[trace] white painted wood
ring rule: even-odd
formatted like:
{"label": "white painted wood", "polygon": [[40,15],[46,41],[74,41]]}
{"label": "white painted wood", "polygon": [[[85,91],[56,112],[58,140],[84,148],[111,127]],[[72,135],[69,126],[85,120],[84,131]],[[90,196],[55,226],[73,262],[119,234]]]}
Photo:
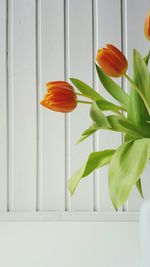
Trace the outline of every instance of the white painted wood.
{"label": "white painted wood", "polygon": [[[93,62],[95,62],[95,56],[97,52],[98,48],[98,0],[94,0],[92,3],[92,28],[93,38],[92,36],[93,42]],[[100,202],[99,199],[99,179],[99,172],[98,170],[94,172],[93,176],[93,202],[94,200],[93,207],[94,211],[98,211]],[[98,90],[98,84],[99,86],[98,78],[95,67],[95,64],[93,64],[93,87],[97,92]],[[93,136],[93,150],[96,151],[98,150],[99,144],[99,135],[97,131]]]}
{"label": "white painted wood", "polygon": [[6,39],[7,31],[7,26],[6,22],[7,18],[7,8],[6,1],[4,0],[0,0],[0,34],[1,38],[0,43],[0,211],[6,211],[7,207],[7,52],[7,37]]}
{"label": "white painted wood", "polygon": [[9,0],[9,30],[8,34],[9,48],[8,54],[9,60],[9,135],[9,210],[35,210],[36,198],[36,82],[35,39],[35,0],[25,0],[21,1],[17,0],[13,1]]}
{"label": "white painted wood", "polygon": [[20,212],[1,212],[0,215],[0,221],[61,221],[74,221],[78,222],[83,221],[90,221],[119,222],[117,221],[125,222],[123,221],[131,222],[135,221],[137,222],[139,218],[139,216],[138,212],[126,212],[128,213],[122,212],[101,212],[83,211],[76,212],[78,211],[71,212],[73,211],[67,212],[69,211],[59,212],[52,211],[48,212],[22,212],[18,211]]}
{"label": "white painted wood", "polygon": [[[92,67],[93,65],[92,58],[92,1],[90,0],[75,0],[77,1],[71,0],[69,2],[69,37],[70,41],[69,46],[70,62],[69,77],[72,77],[80,79],[89,84],[92,85]],[[77,109],[70,115],[70,139],[71,144],[70,155],[70,174],[74,173],[84,162],[87,158],[89,154],[93,149],[93,142],[92,137],[84,141],[80,144],[76,145],[76,143],[84,129],[88,128],[92,121],[89,118],[89,107],[85,105],[79,104]],[[93,210],[93,175],[90,176],[82,181],[81,181],[71,201],[71,206],[72,210]]]}
{"label": "white painted wood", "polygon": [[[144,34],[144,21],[147,13],[150,7],[150,2],[147,0],[142,1],[138,0],[134,0],[132,1],[126,1],[125,9],[124,11],[126,14],[126,19],[125,24],[126,22],[127,44],[127,55],[129,63],[129,74],[132,75],[132,54],[133,48],[135,48],[140,51],[143,55],[144,56],[148,53],[149,47],[149,43],[145,37]],[[131,194],[131,195],[128,202],[129,209],[130,211],[139,210],[140,204],[141,206],[141,201],[142,201],[136,187],[135,187]],[[150,196],[150,185],[149,181],[150,179],[149,172],[145,172],[144,176],[142,180],[143,184],[143,191],[146,192],[147,197]],[[128,87],[128,93],[129,91],[129,85]],[[136,12],[135,9],[135,5],[136,7]]]}
{"label": "white painted wood", "polygon": [[[65,211],[70,211],[71,209],[71,197],[67,184],[68,180],[71,175],[70,171],[71,163],[70,152],[71,148],[70,137],[70,113],[66,114],[65,115]],[[70,43],[70,35],[69,31],[70,27],[69,22],[69,2],[70,1],[66,0],[64,2],[64,63],[65,61],[64,75],[65,81],[69,82],[70,83],[69,77],[70,67],[70,49],[69,51]]]}
{"label": "white painted wood", "polygon": [[[98,1],[98,47],[101,48],[106,44],[109,43],[113,44],[119,48],[121,49],[121,10],[120,1],[118,0],[117,1],[101,0],[102,1]],[[99,184],[99,206],[100,210],[104,211],[109,211],[113,210],[113,208],[110,199],[108,189],[108,167],[103,167],[99,172],[100,181]],[[99,150],[109,149],[113,148],[112,149],[116,148],[120,145],[122,141],[122,137],[120,133],[116,133],[105,131],[101,131],[99,134]],[[99,83],[99,91],[107,100],[114,101],[112,98]],[[120,78],[115,80],[118,84],[121,84]]]}
{"label": "white painted wood", "polygon": [[[41,194],[39,194],[39,198],[41,198],[41,203],[38,209],[45,210],[65,210],[65,134],[64,115],[60,113],[56,113],[44,108],[39,108],[40,120],[40,127],[42,127],[40,135],[40,151],[41,155],[39,163],[41,166],[41,170],[39,174],[40,183],[39,183]],[[39,36],[39,55],[40,59],[39,64],[40,69],[39,78],[39,88],[40,96],[46,93],[45,84],[47,81],[64,80],[64,1],[60,0],[52,1],[46,0],[44,1],[40,1],[39,12],[40,19],[38,28]]]}
{"label": "white painted wood", "polygon": [[139,267],[141,258],[139,238],[138,237],[138,223],[118,222],[119,223],[93,222],[62,222],[64,223],[56,222],[23,222],[19,223],[1,222],[0,233],[0,249],[1,253],[0,262],[0,266],[7,267],[34,267],[32,266],[40,267],[42,266],[47,267],[51,266],[58,267],[74,267],[81,266],[92,267],[90,266],[99,267]]}
{"label": "white painted wood", "polygon": [[[149,47],[149,42],[144,38],[143,25],[146,13],[150,6],[149,0],[116,1],[102,0],[49,0],[21,0],[0,0],[0,32],[1,36],[0,47],[0,165],[0,209],[2,213],[0,219],[17,220],[21,219],[48,220],[128,220],[137,219],[137,212],[131,214],[130,211],[138,211],[141,201],[136,189],[132,193],[125,208],[130,212],[115,214],[109,197],[107,167],[82,180],[75,194],[71,200],[66,187],[66,182],[71,174],[81,166],[93,150],[100,150],[117,147],[121,144],[122,138],[121,134],[111,133],[103,131],[78,145],[75,145],[83,130],[91,124],[89,117],[89,107],[80,104],[74,112],[67,116],[47,110],[40,106],[39,102],[46,92],[45,85],[47,81],[68,79],[72,77],[78,78],[93,86],[108,100],[112,100],[99,83],[94,68],[94,64],[97,49],[102,47],[107,43],[112,43],[123,50],[129,60],[129,75],[131,73],[132,50],[134,46],[145,55]],[[143,175],[144,194],[149,198],[149,167]],[[6,213],[7,209],[11,211],[20,211],[17,213]],[[130,89],[124,81],[124,89]],[[115,80],[121,85],[121,79]],[[8,16],[9,24],[5,24]],[[25,213],[30,210],[34,213]]]}
{"label": "white painted wood", "polygon": [[149,267],[150,263],[149,242],[150,244],[150,222],[149,218],[150,212],[150,200],[148,199],[149,200],[145,201],[141,208],[140,217],[140,228],[139,226],[140,232],[141,248],[142,262],[142,266],[145,267]]}

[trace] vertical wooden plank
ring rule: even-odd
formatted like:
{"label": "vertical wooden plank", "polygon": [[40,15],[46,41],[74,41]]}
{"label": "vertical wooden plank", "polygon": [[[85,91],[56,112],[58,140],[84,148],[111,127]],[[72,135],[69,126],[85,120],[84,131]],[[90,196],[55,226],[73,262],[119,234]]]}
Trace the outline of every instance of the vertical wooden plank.
{"label": "vertical wooden plank", "polygon": [[[92,0],[75,0],[77,1],[69,0],[69,34],[70,70],[70,77],[74,77],[82,80],[92,85],[92,68],[93,64],[92,59],[93,54],[92,49]],[[76,142],[79,138],[83,130],[89,127],[91,121],[89,118],[89,106],[79,104],[76,110],[71,114],[70,119],[70,142],[71,146],[70,153],[70,162],[71,160],[70,173],[72,174],[82,165],[87,158],[89,154],[93,149],[93,142],[92,138],[87,139],[80,144],[76,146]],[[93,175],[90,176],[82,181],[81,181],[71,201],[72,210],[93,210]]]}
{"label": "vertical wooden plank", "polygon": [[[92,3],[92,26],[93,52],[93,63],[95,62],[95,58],[97,53],[98,47],[98,0],[93,0]],[[100,202],[99,199],[99,179],[99,170],[98,170],[94,172],[93,177],[94,175],[93,186],[93,202],[94,200],[93,207],[94,211],[98,211]],[[98,84],[99,86],[98,76],[96,71],[95,64],[93,64],[93,88],[97,91],[99,91]],[[93,149],[94,151],[98,151],[99,147],[99,135],[97,131],[93,136]]]}
{"label": "vertical wooden plank", "polygon": [[[99,48],[103,47],[106,43],[111,43],[121,49],[121,10],[120,1],[118,0],[114,1],[104,0],[100,0],[102,1],[98,1],[98,46]],[[104,167],[99,171],[100,181],[100,188],[99,199],[100,203],[99,204],[100,210],[107,211],[111,211],[113,208],[110,199],[108,189],[108,167]],[[101,131],[99,134],[99,150],[110,149],[112,149],[116,148],[121,144],[122,140],[122,136],[120,133],[116,133],[105,131]],[[100,83],[99,88],[100,93],[108,100],[113,101],[114,101],[112,98],[104,89]],[[118,84],[121,84],[120,78],[115,80]]]}
{"label": "vertical wooden plank", "polygon": [[6,22],[7,18],[7,1],[3,0],[0,0],[0,34],[1,38],[0,43],[0,149],[0,201],[0,211],[6,211],[7,207],[7,50],[7,26]]}
{"label": "vertical wooden plank", "polygon": [[[132,54],[133,48],[135,48],[140,51],[143,55],[144,56],[148,53],[149,47],[149,43],[146,39],[144,35],[144,22],[146,14],[150,8],[150,4],[149,0],[144,0],[142,1],[138,0],[134,0],[132,1],[126,1],[126,5],[124,7],[124,12],[126,13],[126,17],[125,24],[126,22],[127,44],[127,55],[129,63],[129,69],[128,71],[131,76],[132,74]],[[130,196],[128,202],[128,209],[131,211],[138,211],[141,204],[141,198],[136,188],[137,187],[135,187]],[[150,196],[150,179],[148,168],[148,166],[142,178],[143,188],[143,190],[146,196]],[[129,84],[128,86],[128,94],[129,92]]]}
{"label": "vertical wooden plank", "polygon": [[[41,186],[42,186],[41,193],[41,210],[64,210],[65,206],[65,146],[64,115],[60,113],[56,113],[46,109],[42,108],[41,113],[41,124],[42,128],[41,137],[42,150],[41,151]],[[41,16],[39,28],[40,34],[40,49],[39,53],[40,59],[40,66],[41,70],[40,77],[40,86],[41,94],[44,95],[45,91],[45,84],[47,81],[60,80],[64,80],[64,1],[62,0],[50,1],[46,0],[44,1],[40,1],[40,16]]]}
{"label": "vertical wooden plank", "polygon": [[[69,176],[70,178],[70,160],[71,162],[70,155],[70,113],[66,114],[65,115],[65,209],[66,211],[70,211],[71,209],[71,198],[70,193],[67,186],[68,178]],[[64,58],[65,62],[64,71],[64,75],[65,81],[71,82],[69,80],[69,74],[70,68],[69,70],[70,62],[70,57],[69,52],[70,54],[69,45],[69,31],[70,27],[69,20],[69,9],[70,5],[69,4],[69,0],[64,0]]]}
{"label": "vertical wooden plank", "polygon": [[25,0],[21,1],[17,0],[9,0],[9,19],[10,23],[9,30],[9,208],[11,211],[18,210],[35,210],[36,192],[36,82],[35,38],[35,0]]}

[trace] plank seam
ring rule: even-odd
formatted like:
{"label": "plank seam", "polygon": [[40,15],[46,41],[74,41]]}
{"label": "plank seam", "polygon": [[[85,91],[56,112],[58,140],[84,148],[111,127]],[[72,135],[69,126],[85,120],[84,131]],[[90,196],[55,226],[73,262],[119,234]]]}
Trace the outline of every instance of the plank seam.
{"label": "plank seam", "polygon": [[[67,184],[68,179],[70,176],[70,134],[70,114],[66,114],[64,115],[65,125],[65,211],[71,210],[71,199],[70,195],[68,191]],[[64,77],[65,81],[68,81],[68,79],[70,71],[70,66],[69,45],[69,2],[68,0],[64,0]]]}
{"label": "plank seam", "polygon": [[8,71],[8,0],[6,2],[6,98],[7,104],[6,102],[7,108],[7,116],[6,114],[7,118],[7,211],[9,211],[9,175],[8,171],[9,165],[8,166],[9,154],[9,125],[8,108],[8,74],[9,76]]}
{"label": "plank seam", "polygon": [[[120,0],[120,4],[121,8],[120,13],[121,11],[121,49],[123,53],[124,53],[126,57],[127,55],[127,1],[125,0]],[[124,91],[127,93],[127,82],[123,76],[121,79],[121,85]],[[128,201],[122,206],[122,210],[125,212],[129,211],[128,210]],[[122,133],[122,142],[123,144],[123,139],[124,135]]]}
{"label": "plank seam", "polygon": [[7,115],[8,138],[8,147],[7,151],[8,155],[8,168],[7,189],[7,210],[9,211],[13,210],[13,152],[14,128],[14,122],[13,101],[13,52],[13,33],[12,35],[13,27],[13,5],[12,0],[7,0]]}
{"label": "plank seam", "polygon": [[38,211],[42,209],[42,155],[41,157],[42,153],[42,126],[41,128],[42,122],[42,112],[40,104],[40,100],[42,97],[40,88],[42,88],[41,83],[41,51],[40,42],[41,44],[40,25],[41,25],[40,16],[41,0],[36,0],[36,9],[35,20],[36,26],[35,24],[36,30],[35,28],[36,35],[36,39],[35,37],[36,42],[35,47],[36,45],[36,100],[37,98],[36,105],[36,117],[37,137],[37,142],[36,147],[37,145],[36,166],[36,211]]}
{"label": "plank seam", "polygon": [[[92,0],[92,39],[93,41],[92,46],[93,58],[92,77],[93,83],[93,87],[97,92],[98,90],[98,81],[97,76],[95,70],[95,61],[96,53],[98,49],[98,1],[96,0]],[[95,171],[93,174],[93,210],[98,212],[99,208],[99,171]],[[93,136],[93,151],[98,151],[98,135],[96,132]]]}

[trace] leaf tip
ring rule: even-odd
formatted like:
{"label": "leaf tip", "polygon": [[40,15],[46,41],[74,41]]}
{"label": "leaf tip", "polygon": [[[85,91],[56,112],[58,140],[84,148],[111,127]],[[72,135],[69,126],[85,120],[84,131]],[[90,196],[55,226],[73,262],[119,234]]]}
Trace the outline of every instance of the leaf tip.
{"label": "leaf tip", "polygon": [[72,188],[70,184],[70,181],[68,179],[67,186],[67,187],[71,196],[72,197],[74,193],[74,189],[73,191]]}
{"label": "leaf tip", "polygon": [[81,143],[82,139],[82,137],[78,140],[77,141],[76,143],[77,145]]}

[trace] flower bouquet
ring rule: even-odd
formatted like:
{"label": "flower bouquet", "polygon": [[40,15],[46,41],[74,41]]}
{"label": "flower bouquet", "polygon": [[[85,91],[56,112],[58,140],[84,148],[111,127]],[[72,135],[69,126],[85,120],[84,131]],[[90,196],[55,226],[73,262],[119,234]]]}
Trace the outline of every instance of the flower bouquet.
{"label": "flower bouquet", "polygon": [[[108,174],[108,181],[110,196],[114,207],[117,209],[126,202],[133,187],[136,186],[141,196],[143,197],[141,182],[141,176],[150,157],[150,76],[148,68],[150,53],[143,57],[135,48],[133,51],[133,78],[130,78],[127,73],[128,65],[128,61],[121,51],[111,44],[107,44],[104,48],[98,50],[96,58],[97,63],[96,68],[99,79],[105,89],[114,99],[118,101],[118,104],[114,104],[103,97],[91,87],[80,80],[74,78],[70,78],[73,86],[67,82],[63,81],[47,82],[47,92],[44,98],[41,102],[43,106],[54,111],[66,113],[74,110],[78,104],[89,104],[90,108],[91,126],[83,132],[81,137],[78,142],[78,144],[96,132],[104,129],[110,131],[120,132],[124,134],[124,138],[123,143],[116,150],[112,149],[100,151],[92,152],[89,156],[87,160],[83,165],[68,181],[68,187],[72,196],[81,179],[86,177],[92,172],[105,165],[109,165]],[[122,77],[126,78],[131,86],[129,96],[111,77]],[[145,20],[144,29],[145,35],[150,41],[150,11]],[[111,115],[106,115],[104,111],[109,111]],[[85,101],[78,99],[85,96]],[[75,91],[74,87],[78,89],[79,93]]]}

